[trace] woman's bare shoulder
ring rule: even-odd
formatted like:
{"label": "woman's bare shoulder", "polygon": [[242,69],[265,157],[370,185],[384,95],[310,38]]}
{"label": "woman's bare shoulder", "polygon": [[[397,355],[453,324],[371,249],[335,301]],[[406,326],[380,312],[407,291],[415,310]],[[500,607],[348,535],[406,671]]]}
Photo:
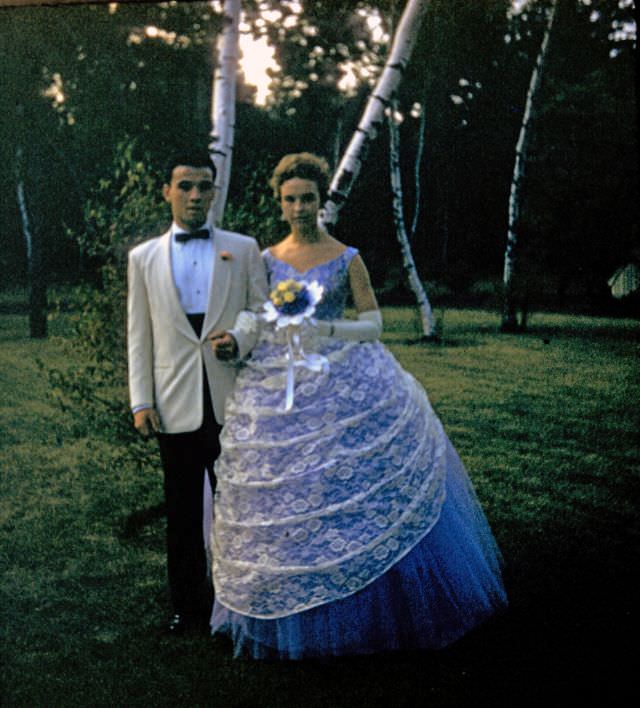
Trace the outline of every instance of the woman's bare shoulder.
{"label": "woman's bare shoulder", "polygon": [[326,235],[325,246],[326,250],[332,252],[336,255],[340,254],[349,248],[349,246],[343,242],[332,236],[328,234]]}

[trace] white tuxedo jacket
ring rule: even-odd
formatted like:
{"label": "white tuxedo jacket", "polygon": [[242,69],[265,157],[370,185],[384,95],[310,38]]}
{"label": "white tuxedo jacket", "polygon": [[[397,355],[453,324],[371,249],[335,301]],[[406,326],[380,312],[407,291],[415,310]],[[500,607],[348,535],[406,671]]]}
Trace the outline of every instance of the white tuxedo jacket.
{"label": "white tuxedo jacket", "polygon": [[255,344],[258,336],[256,317],[251,311],[257,312],[267,297],[268,290],[265,269],[257,244],[253,238],[213,228],[213,270],[208,305],[200,337],[196,335],[182,308],[173,279],[170,248],[171,232],[144,242],[130,251],[128,266],[128,352],[130,400],[132,408],[145,404],[154,406],[159,414],[163,432],[176,433],[195,430],[201,425],[203,414],[203,361],[206,368],[215,416],[219,423],[223,423],[225,399],[234,385],[236,366],[234,362],[221,362],[215,356],[206,337],[214,330],[226,330],[232,333],[238,344],[240,358],[244,358]]}

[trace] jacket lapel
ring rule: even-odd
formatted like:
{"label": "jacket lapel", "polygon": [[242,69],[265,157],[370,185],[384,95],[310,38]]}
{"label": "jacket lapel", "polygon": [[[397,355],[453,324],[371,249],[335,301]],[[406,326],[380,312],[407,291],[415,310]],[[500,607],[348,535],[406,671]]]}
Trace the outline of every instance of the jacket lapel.
{"label": "jacket lapel", "polygon": [[190,339],[198,341],[197,336],[186,315],[181,305],[176,285],[174,281],[171,260],[171,229],[160,238],[160,266],[159,270],[160,280],[160,285],[164,293],[167,310],[177,329]]}
{"label": "jacket lapel", "polygon": [[215,326],[225,309],[231,284],[231,260],[223,260],[220,255],[224,250],[229,250],[224,232],[214,228],[213,261],[208,305],[203,325],[201,339],[205,339],[207,335]]}

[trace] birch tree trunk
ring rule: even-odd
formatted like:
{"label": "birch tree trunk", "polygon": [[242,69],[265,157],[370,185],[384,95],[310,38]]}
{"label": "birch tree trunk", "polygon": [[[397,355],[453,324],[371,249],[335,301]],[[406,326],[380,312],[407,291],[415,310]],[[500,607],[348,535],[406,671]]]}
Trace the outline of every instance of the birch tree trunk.
{"label": "birch tree trunk", "polygon": [[329,194],[320,218],[324,226],[331,231],[337,222],[339,210],[348,197],[367,155],[369,145],[374,141],[384,120],[384,111],[389,104],[401,80],[403,73],[412,53],[427,6],[427,0],[408,0],[395,33],[390,53],[382,73],[366,105],[360,122],[347,148],[330,184]]}
{"label": "birch tree trunk", "polygon": [[42,256],[39,245],[34,238],[26,197],[23,166],[23,147],[17,146],[15,156],[16,197],[22,222],[22,229],[25,240],[27,260],[29,304],[29,319],[30,337],[35,338],[44,338],[47,334],[46,303],[46,284],[44,271],[42,267]]}
{"label": "birch tree trunk", "polygon": [[[508,230],[507,243],[505,252],[503,276],[504,298],[501,330],[512,331],[519,329],[516,315],[515,288],[517,276],[517,263],[518,233],[520,222],[521,191],[525,172],[531,123],[535,116],[534,103],[540,84],[551,31],[556,11],[557,0],[553,0],[548,12],[546,28],[530,81],[520,132],[516,147],[514,169],[509,198]],[[526,325],[523,312],[522,328]]]}
{"label": "birch tree trunk", "polygon": [[[406,229],[404,214],[404,201],[400,165],[400,139],[399,128],[394,116],[396,109],[397,103],[394,99],[392,103],[392,111],[388,118],[390,141],[390,171],[393,200],[393,212],[397,238],[400,244],[404,267],[409,284],[417,300],[423,331],[423,339],[428,340],[435,339],[435,329],[432,309],[423,285],[418,273],[412,253],[409,236]],[[416,204],[416,213],[418,208]]]}
{"label": "birch tree trunk", "polygon": [[227,198],[233,152],[235,123],[236,82],[239,54],[239,24],[241,4],[240,0],[224,0],[224,29],[218,40],[216,68],[214,78],[212,105],[212,136],[211,155],[217,170],[216,187],[216,197],[210,209],[210,222],[218,226],[222,221]]}
{"label": "birch tree trunk", "polygon": [[415,206],[411,228],[409,235],[411,242],[414,238],[416,233],[422,203],[421,192],[422,185],[421,174],[421,167],[425,144],[426,122],[426,116],[425,101],[423,100],[420,117],[419,134],[419,140],[414,165]]}
{"label": "birch tree trunk", "polygon": [[[241,0],[224,0],[224,29],[217,42],[212,102],[212,131],[211,156],[216,168],[216,196],[209,211],[209,223],[217,226],[222,223],[228,192],[234,143],[236,87],[239,53],[239,23],[241,7]],[[210,576],[212,563],[212,544],[211,537],[213,518],[213,504],[212,491],[208,475],[205,470],[203,496],[203,535],[207,558],[208,575]]]}
{"label": "birch tree trunk", "polygon": [[31,268],[33,248],[32,244],[33,240],[25,195],[24,182],[22,172],[22,167],[23,151],[21,146],[16,147],[15,166],[16,188],[16,195],[21,218],[23,233],[25,241],[27,260],[29,272]]}

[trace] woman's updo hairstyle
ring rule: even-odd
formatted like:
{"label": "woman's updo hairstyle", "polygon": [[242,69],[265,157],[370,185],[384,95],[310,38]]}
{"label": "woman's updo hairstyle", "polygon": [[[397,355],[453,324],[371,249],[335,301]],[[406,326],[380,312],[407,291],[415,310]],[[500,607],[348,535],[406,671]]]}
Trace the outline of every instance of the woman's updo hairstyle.
{"label": "woman's updo hairstyle", "polygon": [[269,182],[276,199],[280,199],[280,189],[283,183],[290,179],[295,178],[310,180],[316,183],[322,202],[326,199],[329,186],[329,165],[325,159],[309,152],[302,152],[285,155],[277,165]]}

